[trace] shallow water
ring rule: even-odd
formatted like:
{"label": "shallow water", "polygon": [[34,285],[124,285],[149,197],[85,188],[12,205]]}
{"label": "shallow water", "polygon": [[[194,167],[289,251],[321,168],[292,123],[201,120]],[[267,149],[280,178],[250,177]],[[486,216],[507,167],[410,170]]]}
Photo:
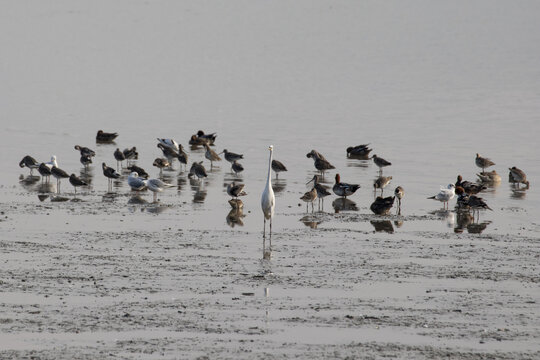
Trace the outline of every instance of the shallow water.
{"label": "shallow water", "polygon": [[[343,231],[388,242],[412,238],[440,247],[439,239],[473,240],[481,236],[502,239],[538,238],[540,228],[539,153],[536,148],[540,109],[540,31],[540,3],[523,1],[518,4],[503,1],[455,2],[319,2],[307,1],[263,3],[258,1],[161,3],[122,1],[93,4],[58,1],[51,5],[12,3],[0,15],[3,72],[0,90],[1,127],[0,158],[3,171],[0,186],[4,220],[0,224],[3,240],[50,245],[52,235],[99,232],[114,252],[123,250],[123,241],[115,248],[112,234],[145,232],[153,242],[168,230],[197,231],[199,235],[222,233],[215,241],[233,241],[247,247],[243,240],[230,240],[236,236],[253,243],[244,251],[220,248],[197,249],[192,256],[219,256],[223,250],[250,262],[262,256],[260,196],[266,177],[269,144],[274,144],[274,156],[290,169],[275,180],[276,214],[273,222],[274,248],[279,258],[288,257],[284,247],[292,234],[307,242],[319,233],[339,238]],[[214,149],[243,153],[245,171],[239,176],[232,175],[229,163],[221,160],[202,184],[191,182],[175,163],[175,171],[164,171],[164,179],[176,186],[159,194],[159,204],[152,204],[152,193],[133,194],[124,178],[114,183],[113,194],[108,193],[100,162],[116,167],[113,150],[136,146],[139,152],[138,164],[154,177],[160,173],[151,163],[162,154],[156,146],[156,137],[173,138],[188,149],[190,162],[201,160],[210,168],[202,150],[191,150],[186,142],[199,129],[219,134]],[[493,160],[503,182],[481,194],[494,211],[481,211],[478,222],[464,221],[452,211],[441,211],[441,204],[427,198],[460,175],[472,182],[480,170],[473,164],[476,152]],[[17,166],[26,153],[43,162],[56,154],[60,167],[69,173],[82,174],[76,144],[92,148],[98,153],[87,175],[92,186],[78,190],[77,202],[67,179],[60,185],[66,201],[53,202],[55,180],[40,202],[40,181],[28,182],[28,170]],[[316,148],[337,168],[325,175],[325,184],[331,187],[336,172],[343,181],[362,185],[345,210],[335,214],[335,195],[325,198],[323,212],[310,213],[299,198],[310,188],[305,184],[316,172],[307,152]],[[374,153],[393,163],[383,171],[394,178],[384,193],[390,195],[398,184],[406,190],[400,216],[377,217],[369,211],[377,169],[371,161],[346,158],[346,147],[369,142]],[[398,252],[385,247],[374,265],[386,266],[411,262],[421,267],[453,266],[457,259]],[[245,183],[244,217],[231,219],[226,184],[236,180]],[[510,166],[523,168],[532,184],[529,190],[516,190],[507,180]],[[97,129],[120,133],[115,144],[95,144]],[[348,251],[355,254],[366,250],[364,242],[347,242]],[[307,278],[332,275],[306,265]],[[393,297],[398,290],[384,284],[378,291]],[[326,256],[323,244],[318,248],[304,256]],[[288,329],[271,340],[279,342],[290,336]],[[16,248],[9,256],[24,258],[24,251]],[[299,286],[300,292],[309,293],[313,286]],[[347,332],[346,339],[361,335]],[[511,259],[517,267],[521,259]],[[329,288],[340,287],[337,280]]]}

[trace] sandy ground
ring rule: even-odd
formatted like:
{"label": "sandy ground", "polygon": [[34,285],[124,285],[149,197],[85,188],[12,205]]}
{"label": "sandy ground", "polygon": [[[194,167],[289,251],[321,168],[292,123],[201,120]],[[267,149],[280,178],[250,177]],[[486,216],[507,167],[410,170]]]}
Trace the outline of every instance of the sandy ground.
{"label": "sandy ground", "polygon": [[[437,217],[378,217],[356,213],[297,215],[308,227],[287,229],[274,234],[271,259],[263,259],[262,234],[237,227],[227,230],[191,230],[172,220],[187,215],[183,207],[169,207],[162,213],[159,205],[133,205],[127,213],[124,200],[115,206],[102,202],[99,206],[86,202],[1,203],[1,250],[0,358],[71,359],[117,358],[171,359],[175,358],[282,359],[300,358],[531,359],[540,358],[540,305],[539,238],[414,230],[391,232],[421,221],[438,221]],[[350,230],[351,224],[370,224],[370,230]],[[336,226],[311,229],[322,222]]]}

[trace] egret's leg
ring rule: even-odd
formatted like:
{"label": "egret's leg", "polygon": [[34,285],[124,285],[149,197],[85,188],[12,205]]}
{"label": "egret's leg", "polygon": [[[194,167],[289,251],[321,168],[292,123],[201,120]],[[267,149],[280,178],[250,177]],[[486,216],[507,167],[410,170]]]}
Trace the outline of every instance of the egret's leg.
{"label": "egret's leg", "polygon": [[270,218],[269,231],[269,250],[271,251],[272,247],[271,249],[272,229],[272,218]]}

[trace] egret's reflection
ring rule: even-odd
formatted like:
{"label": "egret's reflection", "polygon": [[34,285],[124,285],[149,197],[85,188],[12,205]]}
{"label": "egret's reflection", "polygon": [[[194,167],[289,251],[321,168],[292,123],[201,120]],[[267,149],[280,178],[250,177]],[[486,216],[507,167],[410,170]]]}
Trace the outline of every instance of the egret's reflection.
{"label": "egret's reflection", "polygon": [[379,232],[394,233],[394,229],[391,221],[389,220],[371,220],[370,222],[373,226],[375,228],[375,232]]}
{"label": "egret's reflection", "polygon": [[345,198],[336,198],[332,203],[332,204],[333,209],[334,207],[335,213],[339,213],[341,211],[358,211],[358,208],[355,202],[349,199]]}
{"label": "egret's reflection", "polygon": [[265,333],[269,333],[268,323],[269,321],[269,307],[268,303],[269,293],[270,290],[269,287],[265,287],[264,289],[265,305]]}
{"label": "egret's reflection", "polygon": [[266,239],[267,238],[263,237],[263,260],[270,260],[272,255],[271,245],[271,241],[268,247],[267,248]]}

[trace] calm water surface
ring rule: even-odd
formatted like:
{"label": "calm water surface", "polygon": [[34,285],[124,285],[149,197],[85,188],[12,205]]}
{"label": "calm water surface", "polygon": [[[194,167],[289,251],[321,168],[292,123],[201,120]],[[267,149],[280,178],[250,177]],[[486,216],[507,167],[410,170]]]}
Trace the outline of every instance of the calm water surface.
{"label": "calm water surface", "polygon": [[[540,175],[537,135],[540,130],[540,60],[539,3],[531,2],[510,3],[505,1],[453,2],[310,2],[185,2],[156,6],[143,2],[119,2],[94,5],[59,0],[52,6],[12,3],[0,16],[1,43],[4,49],[0,95],[1,121],[2,201],[39,202],[34,188],[21,186],[18,177],[29,173],[16,165],[26,153],[43,162],[55,153],[61,168],[79,175],[81,167],[74,144],[89,146],[98,152],[92,171],[92,187],[82,199],[89,202],[102,202],[108,184],[100,169],[101,161],[114,166],[113,150],[137,145],[140,157],[137,163],[155,177],[159,171],[150,164],[162,153],[156,146],[156,137],[170,137],[187,147],[188,138],[199,129],[218,133],[215,149],[243,153],[245,171],[239,178],[246,186],[244,229],[255,233],[263,229],[259,202],[266,175],[268,145],[275,145],[274,156],[290,169],[279,177],[274,231],[304,227],[305,205],[298,199],[308,188],[305,184],[316,172],[306,153],[316,148],[337,167],[325,177],[330,186],[337,171],[345,182],[359,183],[362,187],[352,198],[360,214],[370,214],[369,206],[373,198],[372,183],[378,171],[371,161],[346,159],[346,147],[369,142],[374,153],[394,163],[384,173],[394,177],[387,194],[400,184],[406,191],[401,214],[420,217],[442,208],[439,203],[426,199],[460,174],[472,181],[479,170],[473,162],[477,152],[492,159],[504,181],[483,195],[494,211],[481,213],[480,222],[491,222],[483,233],[537,233],[540,211],[537,181]],[[166,180],[179,186],[160,195],[161,204],[182,208],[182,218],[161,213],[158,225],[200,229],[229,229],[226,185],[233,179],[228,162],[221,162],[202,187],[192,186],[184,173],[166,172]],[[453,230],[453,218],[437,221],[407,220],[396,230]],[[526,171],[531,182],[530,190],[516,193],[507,182],[507,167],[518,166]],[[130,196],[115,197],[114,206],[125,206],[125,216],[140,216],[147,221],[131,223],[125,227],[155,227],[155,215],[135,212],[128,203]],[[120,133],[115,145],[95,145],[95,134],[98,129]],[[346,226],[371,231],[375,229],[369,221],[341,224],[321,220],[318,228]],[[106,227],[100,215],[73,220],[70,226]],[[121,196],[130,193],[124,178],[113,190]],[[35,220],[37,224],[62,224],[64,219]],[[201,151],[191,151],[189,160],[205,160]],[[324,212],[332,212],[333,195],[325,200]],[[116,217],[104,222],[112,228],[119,226]],[[62,190],[72,194],[72,187],[63,180]],[[140,195],[151,202],[151,194]]]}

